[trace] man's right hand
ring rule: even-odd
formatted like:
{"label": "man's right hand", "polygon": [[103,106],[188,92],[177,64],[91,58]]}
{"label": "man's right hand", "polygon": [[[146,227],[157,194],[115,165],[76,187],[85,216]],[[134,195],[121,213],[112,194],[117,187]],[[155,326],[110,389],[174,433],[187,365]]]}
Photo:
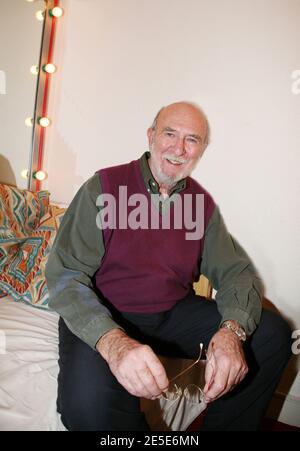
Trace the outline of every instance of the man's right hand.
{"label": "man's right hand", "polygon": [[150,399],[154,399],[160,396],[162,392],[168,388],[169,382],[164,368],[160,361],[153,351],[150,346],[142,344],[126,335],[121,329],[112,329],[100,338],[96,345],[96,349],[107,362],[111,371],[122,386],[131,394],[138,397],[142,397]]}

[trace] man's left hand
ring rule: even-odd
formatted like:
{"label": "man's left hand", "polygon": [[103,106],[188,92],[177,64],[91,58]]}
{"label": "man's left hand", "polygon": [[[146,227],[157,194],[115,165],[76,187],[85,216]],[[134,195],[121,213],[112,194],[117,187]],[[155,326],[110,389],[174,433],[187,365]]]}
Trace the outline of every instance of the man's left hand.
{"label": "man's left hand", "polygon": [[244,379],[248,371],[248,367],[245,358],[241,342],[236,334],[227,329],[220,329],[212,338],[209,344],[207,355],[207,362],[205,374],[205,384],[204,391],[206,403],[212,402],[230,391]]}

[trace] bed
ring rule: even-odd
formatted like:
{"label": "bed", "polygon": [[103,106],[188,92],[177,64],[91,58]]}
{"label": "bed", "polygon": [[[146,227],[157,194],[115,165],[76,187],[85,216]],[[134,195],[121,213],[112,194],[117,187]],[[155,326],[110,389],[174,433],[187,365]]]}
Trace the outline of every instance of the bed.
{"label": "bed", "polygon": [[58,317],[56,313],[31,307],[23,303],[14,302],[7,296],[0,300],[0,427],[0,431],[31,430],[50,431],[56,430],[61,431],[65,429],[56,410],[56,402],[58,363],[58,334],[57,329]]}

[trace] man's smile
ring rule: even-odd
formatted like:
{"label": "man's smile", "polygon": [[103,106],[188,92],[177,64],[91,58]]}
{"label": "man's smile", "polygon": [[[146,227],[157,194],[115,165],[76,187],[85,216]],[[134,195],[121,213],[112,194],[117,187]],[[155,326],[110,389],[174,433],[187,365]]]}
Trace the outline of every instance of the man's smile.
{"label": "man's smile", "polygon": [[182,161],[175,158],[165,157],[165,160],[169,163],[173,165],[181,165],[186,163],[186,161]]}

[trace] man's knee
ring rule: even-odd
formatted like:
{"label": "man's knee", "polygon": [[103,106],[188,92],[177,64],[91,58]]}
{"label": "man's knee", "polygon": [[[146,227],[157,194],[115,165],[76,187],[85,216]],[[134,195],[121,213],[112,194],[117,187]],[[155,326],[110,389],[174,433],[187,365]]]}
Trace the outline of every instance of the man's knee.
{"label": "man's knee", "polygon": [[[86,393],[85,388],[74,390],[71,387],[65,386],[59,388],[57,404],[57,410],[61,415],[61,419],[65,427],[70,431],[98,430],[99,426],[99,416],[94,406],[91,402],[91,398],[90,393]],[[98,406],[99,410],[100,406]]]}
{"label": "man's knee", "polygon": [[144,431],[149,429],[144,416],[140,409],[139,399],[130,395],[125,391],[117,391],[108,387],[104,390],[99,389],[89,390],[88,387],[90,382],[86,381],[86,386],[81,388],[75,392],[70,390],[65,389],[61,395],[59,401],[59,410],[61,414],[61,419],[65,427],[70,431],[92,431],[117,430],[122,431],[131,430],[135,431],[140,430]]}

